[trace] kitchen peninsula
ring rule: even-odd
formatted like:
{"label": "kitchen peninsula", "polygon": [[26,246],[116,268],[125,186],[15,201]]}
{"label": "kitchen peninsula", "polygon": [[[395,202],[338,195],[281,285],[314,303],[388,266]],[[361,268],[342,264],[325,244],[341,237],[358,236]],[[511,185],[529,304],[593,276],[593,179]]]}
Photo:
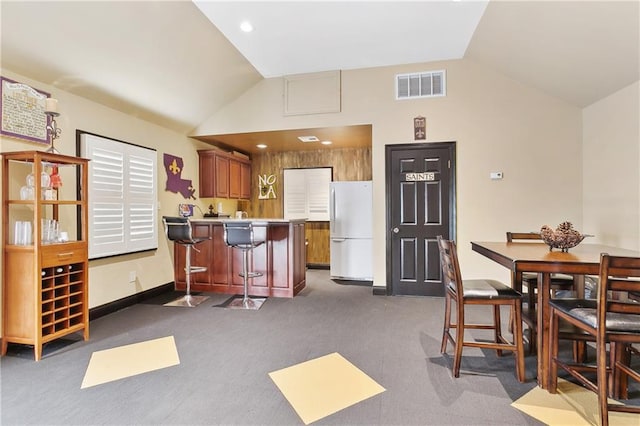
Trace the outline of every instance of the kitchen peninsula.
{"label": "kitchen peninsula", "polygon": [[[252,222],[255,232],[266,232],[266,242],[250,252],[250,270],[263,273],[262,276],[249,280],[248,295],[267,297],[293,297],[305,287],[306,259],[305,236],[305,220],[267,219],[240,219]],[[197,251],[193,251],[192,265],[206,266],[209,270],[191,275],[191,287],[193,291],[210,292],[228,294],[243,294],[243,282],[239,274],[242,270],[242,252],[227,246],[224,241],[223,221],[236,221],[232,219],[191,219],[194,237],[208,239],[196,246]],[[174,244],[174,270],[176,289],[185,291],[185,249],[182,245]]]}

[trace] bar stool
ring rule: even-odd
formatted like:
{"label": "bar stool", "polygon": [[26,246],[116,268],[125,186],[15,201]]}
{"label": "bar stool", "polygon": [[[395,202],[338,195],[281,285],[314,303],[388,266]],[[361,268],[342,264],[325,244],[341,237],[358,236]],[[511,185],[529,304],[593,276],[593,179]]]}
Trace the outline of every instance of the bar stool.
{"label": "bar stool", "polygon": [[177,244],[185,246],[185,268],[186,294],[171,302],[164,304],[166,306],[195,307],[210,297],[209,296],[197,295],[192,295],[190,290],[191,284],[191,273],[207,272],[207,267],[201,266],[191,266],[192,249],[197,250],[194,246],[206,240],[206,238],[194,238],[192,235],[192,229],[191,224],[187,217],[175,217],[163,216],[162,220],[167,238]]}
{"label": "bar stool", "polygon": [[255,310],[259,309],[267,298],[249,298],[248,293],[248,279],[262,276],[262,273],[249,271],[249,252],[265,242],[266,235],[256,236],[252,222],[246,221],[230,221],[223,223],[224,229],[224,240],[227,245],[232,248],[242,250],[243,258],[243,268],[239,276],[243,277],[243,299],[235,298],[229,303],[228,307],[232,309],[246,309]]}

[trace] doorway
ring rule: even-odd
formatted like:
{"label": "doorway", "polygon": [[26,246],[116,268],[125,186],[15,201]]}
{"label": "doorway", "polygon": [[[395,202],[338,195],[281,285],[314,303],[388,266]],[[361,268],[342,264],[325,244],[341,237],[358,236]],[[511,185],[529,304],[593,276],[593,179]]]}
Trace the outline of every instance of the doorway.
{"label": "doorway", "polygon": [[437,236],[441,234],[444,239],[455,239],[456,202],[455,179],[455,142],[441,142],[392,145],[386,145],[385,150],[386,176],[387,242],[387,259],[391,259],[387,272],[387,294],[398,295],[444,296],[439,253],[437,243]]}

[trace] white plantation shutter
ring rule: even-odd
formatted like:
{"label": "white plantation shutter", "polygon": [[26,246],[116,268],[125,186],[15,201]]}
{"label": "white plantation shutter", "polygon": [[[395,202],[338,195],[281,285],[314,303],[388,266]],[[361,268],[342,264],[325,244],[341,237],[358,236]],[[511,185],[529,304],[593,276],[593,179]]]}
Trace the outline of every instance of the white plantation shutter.
{"label": "white plantation shutter", "polygon": [[329,220],[329,199],[331,176],[331,168],[319,168],[317,169],[307,169],[306,179],[308,216],[309,220]]}
{"label": "white plantation shutter", "polygon": [[332,168],[311,168],[307,169],[284,169],[284,219],[306,219],[310,221],[329,221],[329,198],[330,184],[332,177]]}
{"label": "white plantation shutter", "polygon": [[129,249],[135,251],[147,249],[150,245],[156,248],[157,240],[155,220],[156,202],[155,185],[156,179],[155,172],[156,152],[147,150],[141,151],[131,149],[139,147],[128,146],[130,153],[127,164],[130,200],[127,207],[127,222],[129,229]]}
{"label": "white plantation shutter", "polygon": [[157,187],[156,183],[157,169],[157,151],[86,133],[81,133],[80,144],[80,155],[91,160],[89,164],[89,259],[153,249],[157,249]]}
{"label": "white plantation shutter", "polygon": [[284,219],[307,218],[306,187],[305,179],[298,175],[301,175],[300,170],[286,169],[284,171]]}

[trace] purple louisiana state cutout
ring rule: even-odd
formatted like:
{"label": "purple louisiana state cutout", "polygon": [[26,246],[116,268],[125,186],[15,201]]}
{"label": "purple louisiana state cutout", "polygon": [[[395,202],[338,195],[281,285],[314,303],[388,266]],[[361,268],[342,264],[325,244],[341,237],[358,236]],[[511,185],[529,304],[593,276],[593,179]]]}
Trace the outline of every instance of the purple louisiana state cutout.
{"label": "purple louisiana state cutout", "polygon": [[173,192],[182,194],[185,199],[190,199],[188,198],[197,199],[194,195],[195,191],[192,184],[192,180],[183,179],[181,175],[183,168],[183,158],[164,153],[163,156],[164,167],[167,174],[166,188],[164,189]]}

